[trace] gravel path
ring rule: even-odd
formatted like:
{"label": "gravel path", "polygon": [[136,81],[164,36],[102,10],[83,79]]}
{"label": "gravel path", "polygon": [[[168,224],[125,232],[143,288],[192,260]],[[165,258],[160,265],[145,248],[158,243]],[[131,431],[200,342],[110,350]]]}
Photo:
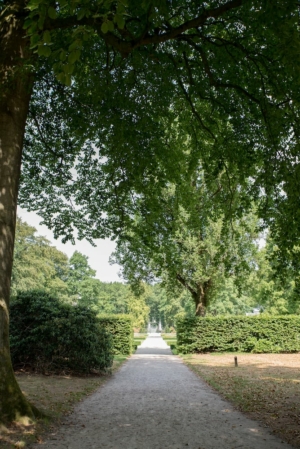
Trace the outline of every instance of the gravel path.
{"label": "gravel path", "polygon": [[[102,448],[119,449],[180,449],[188,447],[194,449],[287,449],[292,447],[272,435],[263,427],[233,409],[231,405],[223,400],[184,365],[179,357],[172,355],[170,350],[160,336],[151,334],[132,357],[122,366],[120,370],[95,393],[77,406],[73,414],[67,417],[63,425],[57,432],[50,435],[42,448],[69,449],[98,449]],[[32,448],[41,448],[41,445],[33,445]]]}

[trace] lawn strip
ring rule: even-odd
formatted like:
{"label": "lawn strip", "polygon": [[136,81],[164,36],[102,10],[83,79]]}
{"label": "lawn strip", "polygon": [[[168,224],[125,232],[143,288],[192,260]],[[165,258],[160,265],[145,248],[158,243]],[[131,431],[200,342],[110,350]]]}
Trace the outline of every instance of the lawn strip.
{"label": "lawn strip", "polygon": [[[289,443],[300,448],[300,354],[226,354],[196,354],[183,356],[183,360],[190,368],[236,407],[269,428],[276,434]],[[238,367],[234,367],[234,356],[238,357]]]}
{"label": "lawn strip", "polygon": [[[16,422],[7,427],[4,426],[0,427],[0,449],[22,448],[28,443],[35,442],[42,442],[44,433],[52,430],[59,424],[62,417],[72,411],[75,404],[99,388],[106,380],[110,378],[110,374],[98,376],[77,377],[68,375],[64,376],[51,375],[47,376],[37,374],[17,373],[16,377],[23,392],[29,400],[32,403],[47,416],[47,419],[39,420],[33,423],[25,419],[20,422]],[[112,373],[116,372],[121,365],[127,358],[127,356],[119,355],[114,358],[114,363],[112,369]]]}
{"label": "lawn strip", "polygon": [[162,334],[162,337],[163,339],[171,349],[172,353],[176,355],[177,355],[177,338],[176,334]]}

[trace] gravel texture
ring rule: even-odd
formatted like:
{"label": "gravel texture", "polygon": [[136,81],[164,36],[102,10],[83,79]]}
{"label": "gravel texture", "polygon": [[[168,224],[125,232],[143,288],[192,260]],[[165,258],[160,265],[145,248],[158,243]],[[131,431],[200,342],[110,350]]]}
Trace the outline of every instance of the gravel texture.
{"label": "gravel texture", "polygon": [[[230,404],[222,399],[183,364],[179,357],[172,355],[169,348],[159,335],[151,334],[122,368],[95,393],[77,406],[73,414],[67,417],[60,429],[50,435],[48,440],[42,444],[42,448],[69,449],[96,449],[100,448],[121,449],[182,449],[188,447],[194,449],[285,449],[292,447],[273,435],[264,427],[234,410]],[[32,448],[41,448],[41,445],[33,445]]]}

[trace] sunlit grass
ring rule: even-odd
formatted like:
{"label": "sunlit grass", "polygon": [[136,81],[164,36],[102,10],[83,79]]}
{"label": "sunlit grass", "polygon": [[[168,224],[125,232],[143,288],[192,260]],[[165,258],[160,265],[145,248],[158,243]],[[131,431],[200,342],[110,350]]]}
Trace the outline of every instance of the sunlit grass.
{"label": "sunlit grass", "polygon": [[[300,378],[300,359],[299,354],[260,354],[230,353],[214,353],[210,354],[190,354],[182,356],[183,359],[191,369],[240,410],[246,412],[252,417],[262,422],[287,441],[295,446],[300,448],[300,431],[299,426],[300,406],[300,392],[299,388]],[[238,359],[238,367],[235,367],[234,360],[235,355]]]}

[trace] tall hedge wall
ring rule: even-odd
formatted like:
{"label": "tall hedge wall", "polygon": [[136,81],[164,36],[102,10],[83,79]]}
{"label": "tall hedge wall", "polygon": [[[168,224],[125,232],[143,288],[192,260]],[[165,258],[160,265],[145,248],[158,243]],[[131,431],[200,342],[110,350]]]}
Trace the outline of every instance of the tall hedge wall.
{"label": "tall hedge wall", "polygon": [[83,307],[63,304],[56,298],[42,291],[27,291],[19,294],[11,305],[10,340],[12,359],[14,368],[29,367],[37,372],[58,372],[88,373],[95,370],[103,370],[110,367],[113,362],[112,338],[104,329],[100,327],[95,313]]}
{"label": "tall hedge wall", "polygon": [[115,355],[119,354],[123,354],[128,355],[132,353],[133,335],[133,327],[132,318],[127,315],[123,315],[98,315],[98,321],[101,327],[102,327],[112,336],[113,342],[113,350]]}
{"label": "tall hedge wall", "polygon": [[252,317],[241,316],[237,317],[204,317],[180,318],[177,322],[177,349],[179,353],[186,353],[222,351],[236,351],[262,353],[296,352],[300,351],[300,316],[265,316],[261,315]]}

